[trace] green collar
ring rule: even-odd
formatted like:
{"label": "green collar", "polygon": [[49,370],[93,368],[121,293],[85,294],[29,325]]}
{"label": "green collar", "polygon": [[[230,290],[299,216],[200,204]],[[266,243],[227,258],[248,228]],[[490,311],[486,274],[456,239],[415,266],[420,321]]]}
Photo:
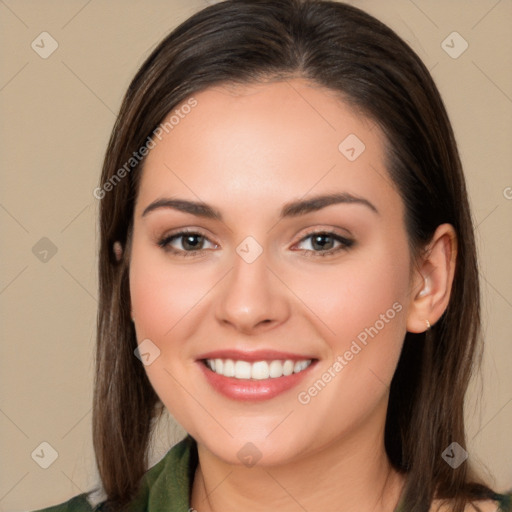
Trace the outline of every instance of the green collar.
{"label": "green collar", "polygon": [[195,472],[198,462],[197,447],[196,443],[191,436],[187,435],[182,441],[177,444],[154,466],[144,476],[141,490],[127,512],[138,512],[142,510],[153,511],[186,512],[190,510],[190,497]]}

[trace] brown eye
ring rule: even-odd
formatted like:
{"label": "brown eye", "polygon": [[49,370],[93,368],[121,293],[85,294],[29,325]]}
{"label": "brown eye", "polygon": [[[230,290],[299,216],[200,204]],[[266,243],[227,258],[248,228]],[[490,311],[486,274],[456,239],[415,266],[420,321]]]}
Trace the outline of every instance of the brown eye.
{"label": "brown eye", "polygon": [[319,231],[310,233],[300,241],[299,245],[302,244],[306,246],[301,248],[303,252],[312,254],[322,256],[339,252],[339,251],[348,249],[354,244],[354,240],[348,239],[332,232]]}
{"label": "brown eye", "polygon": [[319,233],[321,234],[316,234],[311,236],[311,240],[312,240],[311,244],[314,249],[323,250],[329,250],[333,248],[335,243],[334,237],[328,234],[324,233]]}
{"label": "brown eye", "polygon": [[184,256],[193,255],[194,253],[198,253],[206,249],[205,244],[211,244],[212,248],[216,248],[217,246],[200,233],[189,231],[183,231],[165,237],[158,242],[158,245],[165,250],[176,254],[180,254]]}

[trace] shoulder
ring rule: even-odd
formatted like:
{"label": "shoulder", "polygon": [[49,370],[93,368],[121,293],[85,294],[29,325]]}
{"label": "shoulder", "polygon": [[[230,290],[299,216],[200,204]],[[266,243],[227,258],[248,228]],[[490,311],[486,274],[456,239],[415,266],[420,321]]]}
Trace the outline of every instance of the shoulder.
{"label": "shoulder", "polygon": [[497,512],[500,510],[499,506],[499,502],[494,500],[481,500],[467,505],[464,512],[476,512],[480,509],[480,512]]}
{"label": "shoulder", "polygon": [[[464,512],[512,512],[512,488],[510,491],[503,494],[496,494],[494,499],[483,500],[475,501],[466,505]],[[449,503],[444,500],[434,500],[429,512],[452,512],[452,509]]]}
{"label": "shoulder", "polygon": [[510,490],[504,493],[496,493],[493,497],[494,499],[485,500],[474,502],[473,506],[469,504],[464,512],[472,512],[480,510],[482,512],[512,512],[512,488]]}
{"label": "shoulder", "polygon": [[[172,447],[163,458],[147,471],[142,480],[137,495],[130,503],[126,511],[135,512],[146,510],[149,504],[155,507],[150,510],[161,510],[163,504],[173,504],[173,509],[187,510],[189,506],[189,496],[197,461],[197,448],[195,442],[191,437],[187,437]],[[92,495],[94,491],[83,493],[59,505],[37,510],[32,512],[102,512],[107,508],[106,501],[97,502]]]}

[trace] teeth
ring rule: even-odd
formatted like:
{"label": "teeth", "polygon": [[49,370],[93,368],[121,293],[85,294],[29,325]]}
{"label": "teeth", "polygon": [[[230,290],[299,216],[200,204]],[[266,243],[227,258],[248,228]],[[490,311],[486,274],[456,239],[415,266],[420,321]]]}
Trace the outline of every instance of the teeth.
{"label": "teeth", "polygon": [[223,362],[222,374],[227,377],[234,377],[235,375],[235,366],[233,361],[231,360],[227,360]]}
{"label": "teeth", "polygon": [[283,361],[279,360],[250,362],[240,360],[234,361],[230,359],[223,360],[221,359],[207,359],[206,364],[210,370],[220,375],[227,377],[233,377],[239,379],[245,379],[262,380],[270,378],[278,378],[284,376],[288,376],[294,373],[298,373],[306,369],[312,362],[312,360],[307,360],[297,361],[287,360]]}
{"label": "teeth", "polygon": [[294,369],[294,365],[293,361],[287,359],[283,365],[283,374],[286,376],[290,375],[293,373]]}
{"label": "teeth", "polygon": [[283,374],[283,366],[281,361],[277,360],[278,361],[272,361],[269,366],[269,376],[272,378],[277,378],[282,376]]}
{"label": "teeth", "polygon": [[263,361],[259,361],[261,362],[256,362],[252,364],[251,373],[251,378],[257,380],[268,379],[270,375],[268,362]]}
{"label": "teeth", "polygon": [[249,362],[245,361],[236,361],[235,366],[235,378],[240,379],[250,379],[251,377],[251,365]]}
{"label": "teeth", "polygon": [[309,363],[306,361],[299,361],[295,363],[293,370],[294,373],[297,373],[303,370],[309,366]]}

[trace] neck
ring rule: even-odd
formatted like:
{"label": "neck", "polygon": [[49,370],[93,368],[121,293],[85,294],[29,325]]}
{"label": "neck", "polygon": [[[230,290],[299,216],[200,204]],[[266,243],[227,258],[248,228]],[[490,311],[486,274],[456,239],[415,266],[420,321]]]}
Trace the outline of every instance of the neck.
{"label": "neck", "polygon": [[251,468],[226,463],[214,455],[202,445],[198,444],[199,463],[195,475],[192,491],[192,507],[199,512],[227,512],[243,510],[254,512],[278,509],[282,512],[305,510],[309,512],[332,510],[347,512],[369,511],[374,512],[393,512],[397,506],[404,483],[404,477],[392,468],[384,448],[384,421],[377,430],[373,421],[361,426],[351,436],[343,436],[312,453],[282,465],[265,467],[257,465]]}

